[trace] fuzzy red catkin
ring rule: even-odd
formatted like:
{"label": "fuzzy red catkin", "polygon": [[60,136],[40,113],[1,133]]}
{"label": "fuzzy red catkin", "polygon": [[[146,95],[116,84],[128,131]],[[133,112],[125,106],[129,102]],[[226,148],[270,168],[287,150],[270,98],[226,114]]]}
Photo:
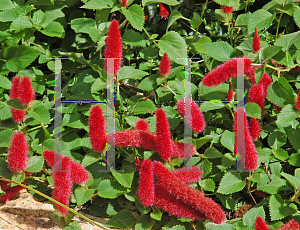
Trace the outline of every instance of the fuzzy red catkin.
{"label": "fuzzy red catkin", "polygon": [[216,203],[210,198],[204,196],[204,194],[186,184],[178,178],[176,177],[160,162],[154,161],[154,176],[158,179],[157,183],[164,189],[176,198],[191,206],[203,214],[214,223],[219,224],[223,222],[226,218],[225,212],[221,209],[220,205]]}
{"label": "fuzzy red catkin", "polygon": [[[11,187],[11,183],[9,182],[0,180],[0,186],[2,191],[6,193],[1,196],[0,197],[0,202],[3,203],[4,203],[12,198],[17,194],[19,193],[19,191],[23,189],[23,187],[18,185],[16,186]],[[25,182],[22,183],[25,184]]]}
{"label": "fuzzy red catkin", "polygon": [[127,6],[127,0],[122,0],[122,6],[125,7]]}
{"label": "fuzzy red catkin", "polygon": [[257,138],[260,136],[261,130],[261,128],[256,118],[252,117],[249,124],[249,131],[251,136],[254,141],[258,139]]}
{"label": "fuzzy red catkin", "polygon": [[139,176],[140,174],[138,190],[136,195],[140,198],[141,204],[145,207],[152,206],[154,203],[154,183],[153,166],[152,161],[149,159],[145,159],[141,164],[139,168]]}
{"label": "fuzzy red catkin", "polygon": [[296,109],[299,110],[300,110],[300,89],[297,96],[297,99],[295,105]]}
{"label": "fuzzy red catkin", "polygon": [[19,85],[19,95],[18,97],[20,101],[23,106],[27,105],[32,101],[35,99],[35,93],[33,89],[32,84],[29,78],[30,77],[24,76],[21,80],[21,81]]}
{"label": "fuzzy red catkin", "polygon": [[171,68],[171,64],[167,53],[164,53],[164,54],[159,65],[159,71],[162,78],[163,76],[163,78],[170,72]]}
{"label": "fuzzy red catkin", "polygon": [[229,88],[228,93],[226,98],[228,101],[232,101],[233,99],[233,91],[231,82],[229,80]]}
{"label": "fuzzy red catkin", "polygon": [[259,51],[261,47],[260,44],[260,39],[258,34],[257,27],[255,27],[255,33],[253,38],[252,47],[254,52],[255,52]]}
{"label": "fuzzy red catkin", "polygon": [[221,8],[221,10],[226,14],[234,12],[233,11],[233,7],[226,6],[222,5]]}
{"label": "fuzzy red catkin", "polygon": [[119,23],[116,19],[112,20],[112,21],[107,33],[107,37],[105,40],[106,45],[105,47],[104,54],[105,58],[115,58],[114,61],[114,72],[108,72],[107,65],[107,59],[105,59],[105,69],[108,73],[112,75],[116,75],[119,70],[121,66],[122,60],[122,51],[123,47],[122,46],[121,33],[119,27]]}
{"label": "fuzzy red catkin", "polygon": [[29,148],[25,136],[22,132],[16,131],[13,136],[11,140],[10,146],[8,152],[8,164],[10,169],[13,173],[17,172],[17,171],[22,173],[25,169],[27,167],[28,155]]}
{"label": "fuzzy red catkin", "polygon": [[106,147],[106,141],[107,143],[106,136],[105,119],[101,108],[97,105],[98,106],[93,106],[90,111],[90,115],[88,123],[89,125],[89,135],[93,150],[100,153],[103,152]]}
{"label": "fuzzy red catkin", "polygon": [[159,15],[161,18],[167,18],[169,14],[169,13],[162,4],[163,3],[159,3],[160,10]]}
{"label": "fuzzy red catkin", "polygon": [[234,58],[226,62],[219,66],[214,69],[203,78],[203,85],[210,87],[219,85],[229,80],[229,79],[237,76],[237,67],[238,59],[243,59],[244,61],[244,73],[248,76],[251,72],[253,76],[253,70],[251,66],[252,62],[248,57],[245,57],[241,58]]}
{"label": "fuzzy red catkin", "polygon": [[185,183],[191,183],[196,182],[200,180],[202,176],[202,170],[196,166],[193,166],[189,167],[185,167],[177,169],[171,173]]}
{"label": "fuzzy red catkin", "polygon": [[248,102],[253,102],[259,105],[261,109],[261,120],[264,113],[264,95],[262,87],[258,84],[253,84],[249,90],[248,95]]}
{"label": "fuzzy red catkin", "polygon": [[168,212],[169,214],[174,215],[180,218],[184,218],[196,220],[203,220],[208,219],[201,213],[200,213],[195,209],[188,205],[182,201],[177,199],[171,195],[165,190],[155,184],[155,191],[154,206]]}
{"label": "fuzzy red catkin", "polygon": [[[192,157],[194,153],[196,150],[195,146],[192,145],[188,143],[179,142],[173,141],[173,156],[177,158],[188,158]],[[185,155],[185,149],[186,147],[186,151],[187,155]]]}
{"label": "fuzzy red catkin", "polygon": [[[19,85],[21,81],[21,77],[17,75],[13,78],[11,87],[10,92],[10,99],[13,99],[18,98],[19,94]],[[18,110],[11,108],[12,116],[14,121],[16,122],[20,122],[24,120],[25,116],[25,111],[23,110]]]}
{"label": "fuzzy red catkin", "polygon": [[266,96],[267,96],[267,89],[269,85],[273,82],[269,75],[265,72],[262,77],[258,84],[259,85],[261,85],[263,91],[263,95]]}
{"label": "fuzzy red catkin", "polygon": [[135,125],[135,128],[136,130],[149,131],[149,124],[143,119],[141,119],[137,121]]}
{"label": "fuzzy red catkin", "polygon": [[255,230],[269,230],[269,228],[265,221],[264,221],[262,217],[258,216],[256,219],[255,224]]}
{"label": "fuzzy red catkin", "polygon": [[287,223],[278,229],[276,230],[299,230],[300,228],[299,222],[298,224],[293,218],[292,220],[291,220]]}
{"label": "fuzzy red catkin", "polygon": [[[194,132],[199,133],[203,131],[205,127],[205,120],[203,115],[197,104],[194,101],[187,98],[181,98],[177,103],[177,110],[180,115],[186,120],[187,124],[191,127]],[[185,117],[185,101],[187,101],[187,104],[191,103],[191,110],[190,108],[191,116]]]}
{"label": "fuzzy red catkin", "polygon": [[156,143],[157,151],[163,160],[166,161],[173,155],[173,146],[172,142],[170,129],[169,125],[168,120],[164,111],[160,108],[161,109],[157,109],[155,114],[156,116],[156,131],[157,141]]}
{"label": "fuzzy red catkin", "polygon": [[[66,157],[63,157],[61,163],[61,167],[59,162],[54,162],[53,173],[54,190],[53,191],[53,198],[66,206],[70,205],[69,204],[69,200],[71,196],[72,192],[71,171],[71,162],[70,158]],[[59,205],[55,204],[57,209],[61,214],[65,216],[68,212],[68,210]]]}

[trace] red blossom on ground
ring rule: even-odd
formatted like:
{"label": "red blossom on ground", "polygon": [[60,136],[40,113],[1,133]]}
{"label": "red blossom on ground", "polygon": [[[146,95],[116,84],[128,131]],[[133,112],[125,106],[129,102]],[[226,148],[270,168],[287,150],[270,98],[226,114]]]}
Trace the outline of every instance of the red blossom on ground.
{"label": "red blossom on ground", "polygon": [[[187,98],[181,98],[177,103],[177,110],[180,115],[186,120],[187,124],[191,127],[194,132],[199,133],[203,131],[205,127],[205,120],[203,115],[198,106],[194,101]],[[185,101],[189,102],[191,105],[191,110],[190,108],[191,113],[191,117],[189,117],[185,116]]]}
{"label": "red blossom on ground", "polygon": [[179,168],[172,172],[174,176],[175,176],[185,183],[192,183],[196,182],[200,180],[202,175],[202,170],[196,166],[190,166],[192,167]]}
{"label": "red blossom on ground", "polygon": [[163,3],[159,3],[160,10],[159,15],[161,18],[167,18],[169,15],[169,13],[162,4]]}
{"label": "red blossom on ground", "polygon": [[227,6],[222,5],[221,8],[221,9],[225,14],[230,13],[234,12],[233,11],[233,7]]}
{"label": "red blossom on ground", "polygon": [[152,206],[154,203],[154,183],[153,166],[152,161],[149,159],[145,159],[141,164],[139,168],[140,173],[139,184],[138,190],[136,195],[140,198],[141,204],[145,207]]}
{"label": "red blossom on ground", "polygon": [[157,151],[163,160],[166,161],[173,155],[173,147],[172,142],[170,129],[169,125],[168,120],[164,111],[160,108],[161,109],[157,109],[155,114],[156,116],[156,131],[157,141],[156,143]]}
{"label": "red blossom on ground", "polygon": [[255,33],[253,38],[252,47],[254,52],[255,52],[259,51],[261,47],[260,44],[260,39],[257,31],[257,27],[255,27]]}
{"label": "red blossom on ground", "polygon": [[296,109],[300,110],[300,89],[297,96],[297,99],[295,105]]}
{"label": "red blossom on ground", "polygon": [[267,89],[269,85],[273,82],[269,75],[265,72],[262,77],[258,84],[259,85],[261,85],[263,91],[263,95],[266,95],[267,97]]}
{"label": "red blossom on ground", "polygon": [[163,78],[170,72],[171,68],[171,64],[167,53],[164,53],[164,54],[159,65],[159,70],[160,74]]}
{"label": "red blossom on ground", "polygon": [[90,111],[90,115],[88,123],[89,125],[89,135],[93,150],[100,153],[103,152],[106,147],[106,141],[107,143],[106,137],[105,120],[102,109],[97,105],[98,106],[93,106]]}
{"label": "red blossom on ground", "polygon": [[[116,75],[121,66],[122,60],[122,51],[123,47],[122,46],[121,33],[119,27],[119,23],[116,19],[112,20],[112,21],[107,33],[107,37],[105,40],[106,45],[105,47],[104,54],[105,58],[114,58],[114,72],[107,72],[112,75]],[[108,71],[108,61],[109,60],[105,59],[105,70]]]}
{"label": "red blossom on ground", "polygon": [[8,165],[10,169],[13,173],[18,172],[22,173],[25,169],[27,167],[28,155],[29,148],[25,136],[22,132],[15,132],[11,140],[10,146],[8,152]]}
{"label": "red blossom on ground", "polygon": [[261,109],[261,117],[263,116],[264,112],[264,92],[262,86],[258,84],[253,84],[249,90],[248,95],[248,102],[253,102],[259,105]]}
{"label": "red blossom on ground", "polygon": [[29,78],[30,77],[24,76],[21,81],[19,85],[19,90],[18,92],[19,96],[18,97],[22,105],[25,106],[29,104],[29,103],[35,99],[35,93],[33,89],[32,84]]}
{"label": "red blossom on ground", "polygon": [[135,125],[135,128],[136,130],[149,131],[149,124],[143,119],[141,119],[137,121]]}
{"label": "red blossom on ground", "polygon": [[[0,186],[2,191],[6,193],[1,196],[0,197],[0,202],[3,203],[4,203],[12,198],[17,194],[19,193],[19,191],[23,189],[23,187],[18,185],[16,186],[11,187],[11,182],[7,182],[7,181],[0,180]],[[25,184],[25,182],[22,183]]]}
{"label": "red blossom on ground", "polygon": [[127,0],[122,0],[122,6],[125,7],[127,6]]}
{"label": "red blossom on ground", "polygon": [[257,138],[260,136],[261,130],[261,128],[256,118],[252,117],[249,124],[249,131],[251,136],[254,141],[258,139]]}
{"label": "red blossom on ground", "polygon": [[226,218],[225,212],[221,209],[220,205],[216,203],[210,198],[204,196],[204,194],[186,184],[178,178],[174,176],[172,172],[171,172],[160,162],[154,161],[154,175],[158,180],[156,184],[168,192],[172,195],[177,199],[182,200],[182,201],[198,211],[213,222],[219,224],[223,222]]}
{"label": "red blossom on ground", "polygon": [[297,222],[293,219],[291,220],[287,223],[278,229],[276,230],[299,230],[300,228],[300,226],[298,222]]}
{"label": "red blossom on ground", "polygon": [[215,86],[217,86],[229,80],[229,79],[237,76],[237,64],[239,59],[243,59],[244,61],[244,72],[247,76],[249,75],[253,75],[254,77],[254,73],[253,70],[251,66],[252,62],[248,57],[245,57],[241,58],[234,58],[220,65],[214,69],[203,78],[203,85],[210,87]]}
{"label": "red blossom on ground", "polygon": [[264,221],[262,217],[258,216],[256,219],[255,224],[255,230],[269,230],[269,228],[265,221]]}
{"label": "red blossom on ground", "polygon": [[233,91],[231,82],[229,80],[229,87],[228,94],[226,98],[228,101],[232,101],[233,99]]}

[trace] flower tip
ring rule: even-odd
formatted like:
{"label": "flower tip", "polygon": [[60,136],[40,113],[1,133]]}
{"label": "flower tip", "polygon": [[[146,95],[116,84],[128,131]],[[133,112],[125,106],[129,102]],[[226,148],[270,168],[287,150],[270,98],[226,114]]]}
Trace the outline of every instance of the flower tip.
{"label": "flower tip", "polygon": [[170,61],[167,53],[164,53],[163,57],[162,58],[159,66],[159,70],[160,74],[163,78],[170,72],[171,68],[171,63]]}
{"label": "flower tip", "polygon": [[252,47],[254,52],[256,52],[260,50],[261,48],[260,43],[260,39],[258,34],[257,27],[255,27],[255,33],[253,38]]}

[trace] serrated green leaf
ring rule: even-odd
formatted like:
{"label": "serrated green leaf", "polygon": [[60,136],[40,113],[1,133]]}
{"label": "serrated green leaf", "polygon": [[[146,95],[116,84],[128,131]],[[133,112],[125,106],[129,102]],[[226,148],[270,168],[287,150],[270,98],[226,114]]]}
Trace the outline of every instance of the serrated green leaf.
{"label": "serrated green leaf", "polygon": [[21,15],[16,19],[14,20],[10,26],[10,30],[12,31],[13,30],[21,30],[26,28],[30,28],[34,26],[33,25],[30,18],[27,16]]}
{"label": "serrated green leaf", "polygon": [[284,202],[284,201],[279,194],[276,194],[271,196],[269,201],[269,205],[271,220],[273,221],[280,220],[284,218],[297,212],[297,207],[295,204],[291,203],[289,204]]}
{"label": "serrated green leaf", "polygon": [[278,116],[276,123],[287,123],[292,121],[297,118],[300,114],[300,111],[297,111],[292,104],[288,104],[283,108]]}
{"label": "serrated green leaf", "polygon": [[209,102],[205,102],[201,103],[200,108],[201,111],[204,112],[210,111],[212,110],[216,110],[224,107],[226,105],[220,101],[207,101]]}
{"label": "serrated green leaf", "polygon": [[114,216],[108,221],[106,225],[107,227],[111,227],[121,229],[127,229],[131,228],[134,224],[135,220],[134,217],[131,212],[127,209],[123,209]]}
{"label": "serrated green leaf", "polygon": [[131,186],[134,174],[134,170],[135,171],[133,167],[128,165],[125,168],[124,164],[126,163],[124,163],[122,168],[123,172],[120,173],[120,172],[111,171],[116,180],[123,186],[128,188],[132,187]]}
{"label": "serrated green leaf", "polygon": [[261,218],[265,219],[265,212],[263,206],[259,206],[261,207],[256,207],[249,210],[243,217],[243,222],[249,226],[247,227],[253,228],[254,226],[255,221],[258,216],[263,217]]}
{"label": "serrated green leaf", "polygon": [[209,160],[205,159],[198,165],[203,172],[202,178],[203,177],[205,177],[211,172],[212,168],[212,164]]}
{"label": "serrated green leaf", "polygon": [[213,147],[210,147],[206,149],[204,153],[204,156],[208,158],[218,158],[223,157],[223,154]]}
{"label": "serrated green leaf", "polygon": [[182,18],[182,14],[177,10],[173,10],[171,14],[170,13],[167,27],[167,32],[169,28],[176,20],[177,20],[181,18]]}
{"label": "serrated green leaf", "polygon": [[220,41],[216,42],[203,44],[203,46],[207,51],[210,56],[215,59],[219,61],[228,61],[230,58],[230,56],[233,51],[233,49],[231,45],[226,42]]}
{"label": "serrated green leaf", "polygon": [[199,182],[201,187],[206,191],[209,191],[214,192],[215,188],[215,182],[211,179],[206,179],[202,180]]}
{"label": "serrated green leaf", "polygon": [[14,131],[13,133],[13,130],[9,129],[5,130],[2,130],[0,133],[0,147],[9,147],[10,145],[10,140],[13,135]]}
{"label": "serrated green leaf", "polygon": [[231,132],[227,130],[224,130],[226,131],[222,134],[221,143],[221,144],[232,152],[234,152],[235,135],[234,132]]}
{"label": "serrated green leaf", "polygon": [[147,215],[143,215],[139,217],[135,226],[135,230],[151,230],[155,222],[155,220],[153,219],[151,219],[151,217]]}
{"label": "serrated green leaf", "polygon": [[152,100],[147,100],[145,101],[139,101],[135,107],[133,111],[134,111],[134,115],[145,113],[154,112],[156,109],[156,107]]}
{"label": "serrated green leaf", "polygon": [[112,0],[93,0],[89,1],[84,5],[79,8],[82,8],[96,10],[112,8],[114,6],[115,2]]}
{"label": "serrated green leaf", "polygon": [[151,218],[155,219],[156,220],[161,221],[162,213],[160,209],[159,208],[155,208],[155,210],[154,211],[150,213]]}
{"label": "serrated green leaf", "polygon": [[27,107],[23,106],[18,98],[16,98],[9,100],[7,103],[7,105],[14,109],[21,110],[25,110],[26,108]]}
{"label": "serrated green leaf", "polygon": [[298,8],[299,9],[295,9],[294,14],[293,13],[294,20],[298,27],[300,28],[300,9]]}
{"label": "serrated green leaf", "polygon": [[236,158],[231,155],[230,153],[227,153],[223,156],[222,161],[222,166],[227,167],[227,168],[232,166],[235,165],[236,165]]}
{"label": "serrated green leaf", "polygon": [[276,132],[272,132],[269,136],[268,139],[268,143],[271,148],[275,150],[279,148],[285,144],[287,139],[286,134],[280,131],[274,131]]}
{"label": "serrated green leaf", "polygon": [[274,46],[265,47],[267,48],[262,49],[261,53],[261,57],[264,63],[266,62],[275,55],[282,49],[282,47],[273,45]]}
{"label": "serrated green leaf", "polygon": [[93,194],[94,194],[95,190],[96,189],[88,189],[86,190],[85,188],[81,187],[77,187],[74,192],[76,200],[78,205],[82,205],[86,203],[88,201],[89,201]]}
{"label": "serrated green leaf", "polygon": [[11,0],[2,0],[0,6],[0,10],[5,10],[13,8],[15,8],[15,7]]}
{"label": "serrated green leaf", "polygon": [[238,16],[235,23],[235,27],[243,27],[248,26],[248,23],[250,15],[249,13],[245,14],[242,14],[238,15]]}
{"label": "serrated green leaf", "polygon": [[[11,178],[12,181],[17,181],[15,182],[23,183],[23,182],[25,179],[25,172],[21,173],[16,172],[16,173],[13,174]],[[18,185],[12,182],[11,183],[11,187],[17,186]]]}
{"label": "serrated green leaf", "polygon": [[148,41],[144,38],[142,36],[140,33],[136,32],[133,30],[129,29],[128,31],[127,29],[122,37],[122,40],[123,42],[128,44],[134,46],[146,47],[146,41]]}
{"label": "serrated green leaf", "polygon": [[10,89],[12,84],[10,80],[6,77],[0,76],[0,87],[6,89]]}
{"label": "serrated green leaf", "polygon": [[282,172],[281,175],[285,178],[286,178],[288,182],[292,185],[295,191],[300,187],[300,179],[299,179],[296,177],[291,175],[284,172]]}
{"label": "serrated green leaf", "polygon": [[49,111],[45,105],[41,104],[37,105],[39,106],[34,107],[28,111],[28,114],[36,120],[45,124],[50,124],[50,115]]}
{"label": "serrated green leaf", "polygon": [[158,2],[162,3],[172,6],[180,4],[179,3],[179,2],[175,0],[142,0],[142,5],[144,6],[155,3],[160,3]]}
{"label": "serrated green leaf", "polygon": [[246,114],[247,116],[252,117],[259,119],[261,118],[261,110],[260,106],[256,103],[252,102],[248,102],[248,104],[247,102],[245,106]]}
{"label": "serrated green leaf", "polygon": [[128,189],[122,186],[118,183],[116,181],[112,180],[105,179],[100,182],[98,188],[98,195],[101,197],[110,199],[114,199],[119,196],[128,192]]}
{"label": "serrated green leaf", "polygon": [[145,21],[143,8],[140,6],[136,4],[132,4],[127,10],[125,7],[121,7],[122,11],[126,18],[132,26],[134,28],[140,31],[142,31],[143,26]]}
{"label": "serrated green leaf", "polygon": [[44,164],[44,157],[42,156],[31,156],[28,161],[27,163],[27,167],[26,167],[25,171],[30,172],[37,172],[41,170]]}
{"label": "serrated green leaf", "polygon": [[300,135],[300,130],[298,127],[297,129],[289,128],[287,132],[287,135],[289,140],[291,144],[296,150],[300,149],[300,141],[299,143]]}
{"label": "serrated green leaf", "polygon": [[8,163],[7,163],[6,159],[1,157],[0,160],[0,175],[5,178],[8,179],[10,179],[12,175],[8,167]]}
{"label": "serrated green leaf", "polygon": [[197,52],[195,53],[206,54],[208,53],[206,49],[203,46],[203,44],[210,43],[213,41],[209,38],[210,37],[204,36],[200,38],[196,41],[197,42],[192,43],[191,47]]}
{"label": "serrated green leaf", "polygon": [[289,157],[288,152],[283,149],[279,149],[281,148],[275,150],[277,151],[274,152],[274,156],[278,159],[283,161],[287,159]]}
{"label": "serrated green leaf", "polygon": [[211,136],[207,136],[209,135],[205,136],[199,139],[195,139],[194,141],[196,142],[196,149],[198,149],[202,147],[203,145],[212,140],[213,140],[213,137]]}
{"label": "serrated green leaf", "polygon": [[86,154],[83,159],[81,165],[84,167],[86,167],[93,164],[103,158],[102,157],[100,154],[93,152]]}
{"label": "serrated green leaf", "polygon": [[251,32],[255,30],[255,27],[257,27],[257,30],[261,30],[270,26],[273,21],[275,17],[275,14],[273,15],[269,12],[268,11],[263,9],[259,9],[249,16],[248,27],[248,31]]}
{"label": "serrated green leaf", "polygon": [[300,39],[300,31],[298,31],[298,32],[286,34],[287,35],[282,35],[278,38],[274,44],[274,45],[283,47],[282,48],[282,51],[285,52],[298,40]]}
{"label": "serrated green leaf", "polygon": [[227,172],[221,180],[219,187],[217,192],[223,194],[231,194],[237,192],[241,190],[245,187],[246,183],[247,182],[243,181],[241,177],[238,173],[234,172]]}
{"label": "serrated green leaf", "polygon": [[50,22],[44,29],[40,31],[42,33],[48,36],[53,37],[57,37],[62,38],[65,32],[63,26],[58,22]]}
{"label": "serrated green leaf", "polygon": [[272,179],[271,183],[269,183],[269,179],[267,175],[264,175],[265,180],[261,179],[262,180],[258,183],[257,190],[266,192],[270,194],[277,194],[279,189],[283,186],[285,185],[285,181],[277,176],[272,174]]}
{"label": "serrated green leaf", "polygon": [[127,79],[140,79],[149,74],[148,73],[148,72],[143,71],[130,66],[124,66],[118,71],[117,76],[117,80],[119,81]]}
{"label": "serrated green leaf", "polygon": [[10,107],[7,106],[0,109],[0,120],[2,121],[10,117],[11,117],[11,111]]}
{"label": "serrated green leaf", "polygon": [[156,74],[148,76],[139,83],[138,88],[145,91],[151,90],[157,87],[158,86],[157,82],[157,78],[160,76]]}
{"label": "serrated green leaf", "polygon": [[298,151],[297,153],[293,153],[290,157],[288,161],[289,163],[290,164],[297,167],[300,167],[300,154]]}
{"label": "serrated green leaf", "polygon": [[32,21],[33,24],[38,25],[42,24],[44,23],[46,19],[46,15],[43,11],[39,10],[37,12],[36,10],[33,14]]}
{"label": "serrated green leaf", "polygon": [[94,19],[90,18],[76,18],[71,21],[71,28],[77,33],[87,33],[88,35],[90,27],[95,27],[96,23]]}

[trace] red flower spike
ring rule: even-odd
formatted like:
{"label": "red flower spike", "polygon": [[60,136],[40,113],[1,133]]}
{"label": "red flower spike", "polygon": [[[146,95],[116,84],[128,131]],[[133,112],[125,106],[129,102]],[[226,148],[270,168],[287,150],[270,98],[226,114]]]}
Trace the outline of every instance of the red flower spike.
{"label": "red flower spike", "polygon": [[25,110],[18,110],[11,108],[12,116],[14,121],[17,122],[22,122],[24,120],[25,116]]}
{"label": "red flower spike", "polygon": [[204,196],[204,194],[186,184],[178,178],[173,176],[172,172],[171,172],[160,162],[154,161],[154,175],[158,178],[157,184],[172,195],[177,199],[181,200],[185,203],[189,205],[193,208],[197,210],[201,213],[205,215],[205,217],[209,219],[216,224],[220,224],[227,219],[226,218],[225,212],[221,209],[220,205],[216,203],[210,198]]}
{"label": "red flower spike", "polygon": [[[242,141],[241,137],[242,139],[243,135],[245,140],[244,144],[245,148],[245,162],[244,162],[246,170],[254,170],[258,168],[258,155],[254,144],[251,136],[250,135],[249,128],[245,112],[243,108],[239,107],[238,107],[235,113],[234,125],[233,130],[234,128],[235,138],[235,144],[234,153],[237,154],[237,143],[241,143]],[[237,114],[240,113],[244,114],[244,133],[237,133]]]}
{"label": "red flower spike", "polygon": [[[11,187],[11,183],[6,181],[1,181],[0,179],[0,186],[2,191],[6,193],[1,196],[0,197],[0,203],[4,203],[12,198],[17,194],[19,193],[19,191],[23,189],[23,187],[18,185],[16,186]],[[21,183],[24,184],[25,184],[25,182]]]}
{"label": "red flower spike", "polygon": [[214,69],[203,78],[203,85],[210,87],[215,86],[217,86],[229,80],[229,79],[237,76],[237,67],[238,59],[243,59],[244,61],[244,72],[247,76],[249,75],[253,75],[254,77],[254,73],[253,70],[251,66],[252,62],[248,57],[245,57],[241,58],[234,58],[226,62]]}
{"label": "red flower spike", "polygon": [[[69,204],[69,200],[71,196],[72,191],[71,172],[71,162],[70,158],[66,157],[62,157],[61,167],[59,162],[55,162],[54,165],[53,170],[53,181],[54,183],[53,198],[66,206],[70,205]],[[59,205],[56,204],[56,207],[59,212],[65,217],[68,212],[68,210]]]}
{"label": "red flower spike", "polygon": [[226,6],[222,5],[221,8],[221,10],[226,14],[234,12],[233,11],[233,7]]}
{"label": "red flower spike", "polygon": [[149,159],[145,159],[141,164],[139,169],[140,173],[139,184],[138,190],[136,195],[140,198],[141,204],[145,207],[152,206],[154,203],[154,183],[153,166],[152,161]]}
{"label": "red flower spike", "polygon": [[[180,159],[184,158],[188,158],[192,157],[194,153],[196,150],[195,146],[192,145],[188,143],[179,142],[173,141],[173,157],[180,158]],[[186,147],[188,155],[186,157],[184,150]]]}
{"label": "red flower spike", "polygon": [[180,218],[184,218],[196,220],[203,220],[207,219],[203,214],[194,209],[190,206],[186,204],[182,201],[177,199],[168,193],[168,192],[157,185],[155,185],[156,189],[155,191],[154,206],[168,212],[172,215],[174,215]]}
{"label": "red flower spike", "polygon": [[127,6],[127,0],[122,0],[122,6],[125,7]]}
{"label": "red flower spike", "polygon": [[135,128],[136,130],[149,131],[149,124],[143,119],[141,119],[137,121],[135,125]]}
{"label": "red flower spike", "polygon": [[233,99],[233,91],[231,82],[229,80],[229,87],[228,94],[226,98],[228,101],[232,101]]}
{"label": "red flower spike", "polygon": [[269,230],[269,228],[266,223],[263,219],[263,218],[259,216],[256,218],[255,225],[255,230]]}
{"label": "red flower spike", "polygon": [[97,105],[98,106],[93,106],[90,111],[89,124],[89,134],[93,150],[100,153],[103,152],[106,147],[106,142],[107,142],[106,138],[105,119],[101,108]]}
{"label": "red flower spike", "polygon": [[255,52],[259,51],[261,47],[260,44],[260,39],[257,31],[257,27],[255,27],[255,33],[253,39],[252,47],[254,52]]}
{"label": "red flower spike", "polygon": [[299,222],[298,224],[293,218],[292,220],[291,220],[287,223],[278,229],[276,230],[299,230],[300,228]]}
{"label": "red flower spike", "polygon": [[176,169],[177,170],[173,171],[173,175],[175,176],[185,183],[192,183],[196,182],[200,180],[202,176],[202,170],[196,166],[191,166],[193,167],[188,167]]}
{"label": "red flower spike", "polygon": [[173,148],[170,130],[169,124],[165,112],[161,109],[157,109],[155,114],[156,116],[156,126],[157,144],[156,142],[157,151],[163,160],[166,161],[173,155]]}
{"label": "red flower spike", "polygon": [[[199,133],[203,131],[205,127],[205,122],[204,117],[202,113],[199,108],[193,100],[182,98],[177,103],[177,110],[180,115],[186,120],[187,124],[191,127],[194,132]],[[190,102],[191,106],[191,117],[185,117],[185,99],[189,105]]]}
{"label": "red flower spike", "polygon": [[266,95],[267,97],[267,89],[269,85],[273,82],[269,75],[265,72],[262,77],[258,84],[259,85],[261,85],[263,92],[264,97]]}
{"label": "red flower spike", "polygon": [[10,170],[14,173],[18,171],[18,172],[22,173],[25,169],[27,167],[28,155],[29,148],[25,136],[25,135],[21,132],[16,131],[14,134],[11,141],[9,150],[8,155],[8,163]]}
{"label": "red flower spike", "polygon": [[169,13],[162,4],[163,3],[159,3],[160,10],[159,15],[161,18],[167,18],[169,14]]}
{"label": "red flower spike", "polygon": [[12,83],[10,91],[10,99],[13,99],[18,98],[19,94],[19,88],[20,88],[19,86],[21,81],[21,77],[17,75],[12,79]]}
{"label": "red flower spike", "polygon": [[297,96],[297,99],[295,105],[296,109],[300,110],[300,89]]}
{"label": "red flower spike", "polygon": [[29,104],[29,103],[35,99],[35,93],[32,86],[30,79],[26,76],[24,76],[19,84],[19,95],[18,97],[22,105],[25,106]]}
{"label": "red flower spike", "polygon": [[253,102],[259,105],[261,109],[261,119],[264,113],[264,92],[261,86],[262,85],[254,84],[254,85],[253,84],[249,90],[248,95],[248,102]]}
{"label": "red flower spike", "polygon": [[251,136],[254,141],[258,139],[257,138],[260,136],[261,130],[261,128],[256,118],[252,117],[249,124],[249,131]]}
{"label": "red flower spike", "polygon": [[166,54],[165,52],[162,58],[159,66],[159,70],[160,74],[163,78],[170,72],[171,66],[170,60],[169,60],[167,52]]}
{"label": "red flower spike", "polygon": [[[119,27],[119,23],[116,19],[112,20],[112,21],[107,33],[107,37],[105,40],[106,45],[105,47],[104,54],[105,58],[115,58],[114,61],[114,72],[112,73],[109,72],[109,74],[114,75],[116,75],[119,70],[121,66],[122,60],[121,61],[122,55],[122,51],[123,47],[122,46],[121,33]],[[108,71],[107,66],[107,59],[105,59],[105,70]]]}
{"label": "red flower spike", "polygon": [[149,16],[147,15],[145,15],[145,21],[148,20]]}
{"label": "red flower spike", "polygon": [[256,67],[252,67],[251,70],[247,73],[246,74],[247,76],[250,80],[252,84],[256,84],[255,73],[256,68],[260,67],[258,66],[254,66]]}

